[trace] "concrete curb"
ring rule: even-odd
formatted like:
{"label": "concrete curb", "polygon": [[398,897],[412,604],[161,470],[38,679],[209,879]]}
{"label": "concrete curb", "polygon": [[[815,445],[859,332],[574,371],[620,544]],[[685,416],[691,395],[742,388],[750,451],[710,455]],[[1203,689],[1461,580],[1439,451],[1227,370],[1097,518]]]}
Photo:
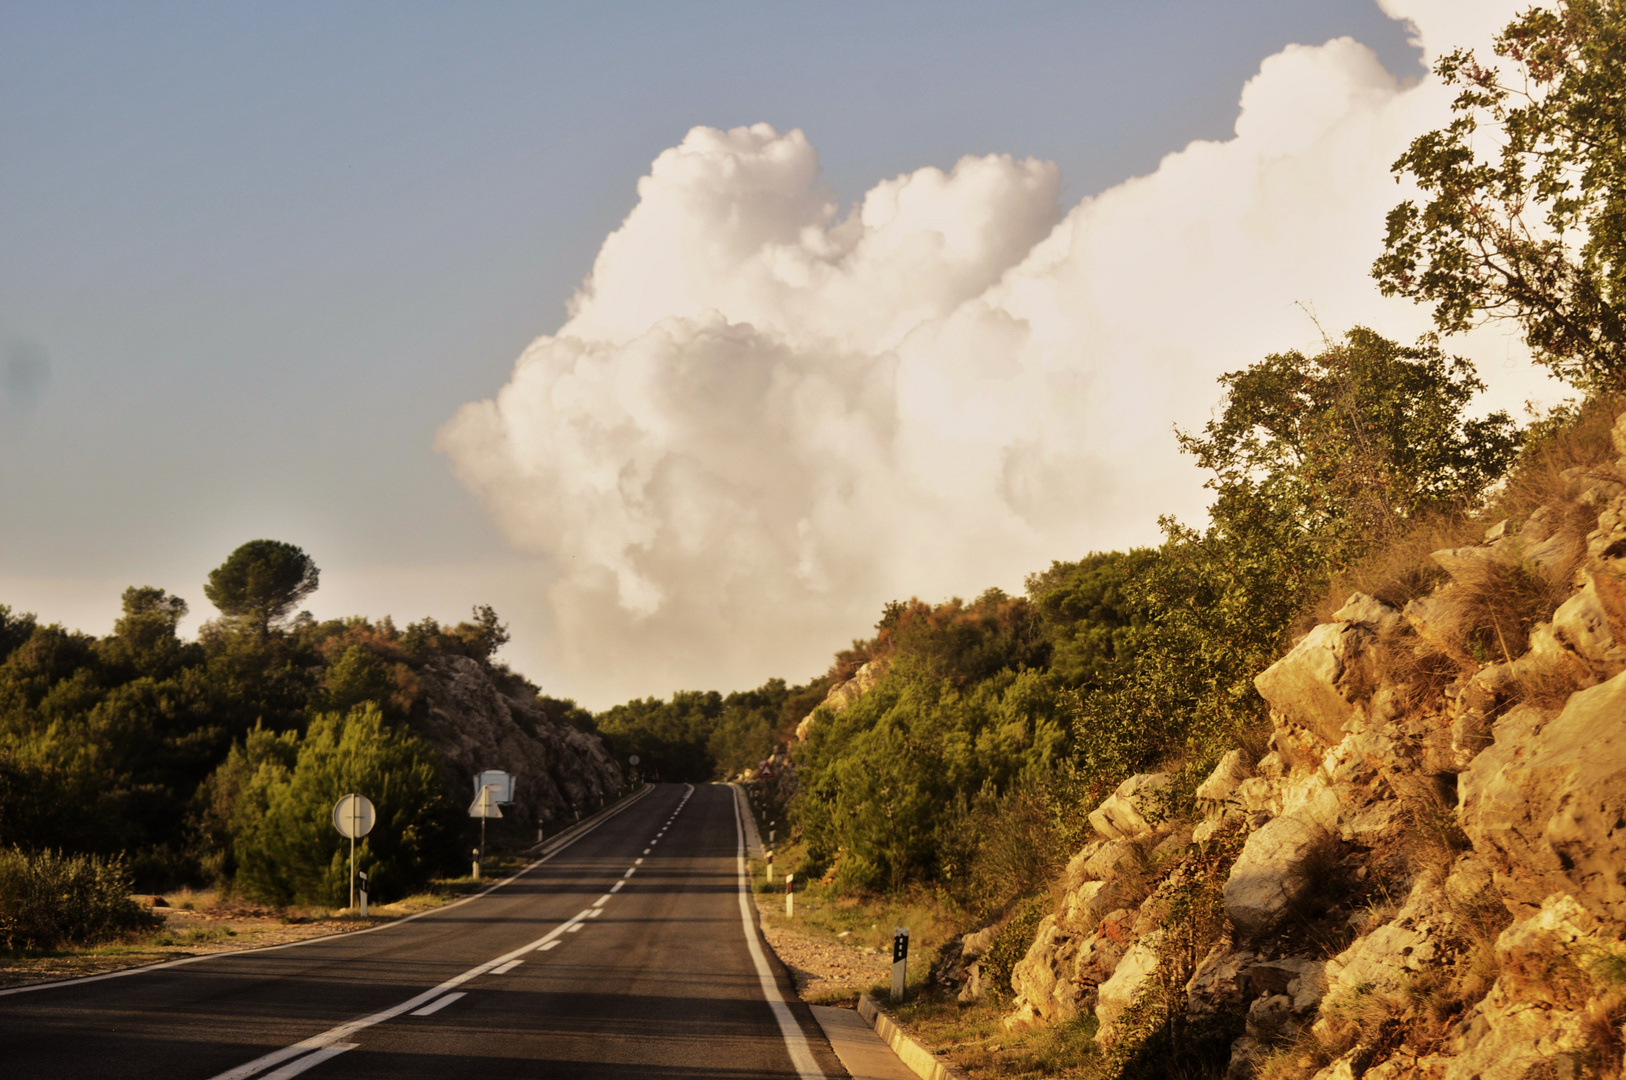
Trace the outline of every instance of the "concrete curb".
{"label": "concrete curb", "polygon": [[903,1031],[889,1013],[870,995],[864,994],[859,997],[858,1014],[868,1022],[905,1065],[923,1080],[968,1080],[967,1074],[933,1054]]}

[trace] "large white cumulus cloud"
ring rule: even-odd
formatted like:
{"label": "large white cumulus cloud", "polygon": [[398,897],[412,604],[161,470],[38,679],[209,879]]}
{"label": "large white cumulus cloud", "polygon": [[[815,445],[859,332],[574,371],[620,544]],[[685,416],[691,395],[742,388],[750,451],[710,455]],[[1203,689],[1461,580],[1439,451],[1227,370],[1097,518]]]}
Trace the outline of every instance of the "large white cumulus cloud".
{"label": "large white cumulus cloud", "polygon": [[[1424,313],[1378,296],[1366,274],[1397,191],[1387,167],[1413,135],[1443,122],[1448,94],[1431,79],[1403,88],[1362,44],[1343,39],[1272,55],[1243,90],[1234,139],[1195,143],[1138,177],[1061,213],[1054,166],[1005,156],[967,157],[946,173],[932,167],[879,183],[845,214],[820,185],[817,153],[800,131],[698,128],[656,160],[625,223],[606,241],[562,328],[532,343],[495,399],[466,405],[442,429],[438,443],[514,545],[547,558],[557,574],[544,585],[558,651],[550,683],[598,701],[686,686],[735,686],[819,671],[834,648],[867,629],[885,599],[1019,587],[1023,573],[1096,549],[1154,540],[1159,513],[1201,517],[1200,479],[1174,450],[1171,425],[1201,423],[1217,397],[1214,377],[1279,349],[1315,345],[1312,311],[1332,333],[1359,321],[1404,339],[1426,328]],[[1426,49],[1485,42],[1513,5],[1394,1],[1390,13],[1414,19]],[[1542,387],[1500,336],[1467,343],[1503,399],[1517,402]]]}

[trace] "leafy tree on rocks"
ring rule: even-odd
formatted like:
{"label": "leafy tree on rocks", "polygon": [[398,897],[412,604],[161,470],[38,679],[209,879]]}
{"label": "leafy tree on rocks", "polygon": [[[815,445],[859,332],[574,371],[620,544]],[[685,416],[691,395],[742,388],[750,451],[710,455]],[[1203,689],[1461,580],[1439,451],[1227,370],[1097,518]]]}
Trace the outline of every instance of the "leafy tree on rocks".
{"label": "leafy tree on rocks", "polygon": [[1465,410],[1483,386],[1466,360],[1446,356],[1433,342],[1407,348],[1359,326],[1312,358],[1296,351],[1272,355],[1246,369],[1221,376],[1226,395],[1221,416],[1207,423],[1201,434],[1179,433],[1180,446],[1213,475],[1206,485],[1218,496],[1210,512],[1217,526],[1238,538],[1260,529],[1278,543],[1281,529],[1298,533],[1317,566],[1353,553],[1355,547],[1394,534],[1404,522],[1429,509],[1469,507],[1511,464],[1521,443],[1515,426],[1504,411],[1471,420]]}
{"label": "leafy tree on rocks", "polygon": [[1181,446],[1211,473],[1211,524],[1200,530],[1165,519],[1166,542],[1127,590],[1140,609],[1149,612],[1130,671],[1081,701],[1075,735],[1086,774],[1114,780],[1183,749],[1200,766],[1210,751],[1264,715],[1251,678],[1275,657],[1295,619],[1337,568],[1426,511],[1470,508],[1513,462],[1520,438],[1505,413],[1471,420],[1465,410],[1481,386],[1467,362],[1448,358],[1431,342],[1409,349],[1359,327],[1318,355],[1278,354],[1220,379],[1227,392],[1221,412],[1198,434],[1180,433]]}
{"label": "leafy tree on rocks", "polygon": [[1433,304],[1436,327],[1445,332],[1462,331],[1483,318],[1517,321],[1538,360],[1572,383],[1595,386],[1626,379],[1626,158],[1620,136],[1626,128],[1626,5],[1616,0],[1568,0],[1551,9],[1533,7],[1510,23],[1496,39],[1495,52],[1515,68],[1510,77],[1463,49],[1439,59],[1435,71],[1459,90],[1448,127],[1419,136],[1393,166],[1398,177],[1412,177],[1424,195],[1422,205],[1408,198],[1389,212],[1385,248],[1372,270],[1384,292]]}
{"label": "leafy tree on rocks", "polygon": [[273,540],[253,540],[238,547],[223,564],[211,572],[204,590],[206,596],[226,617],[252,627],[262,634],[273,624],[286,616],[318,587],[319,570],[309,555],[295,545]]}

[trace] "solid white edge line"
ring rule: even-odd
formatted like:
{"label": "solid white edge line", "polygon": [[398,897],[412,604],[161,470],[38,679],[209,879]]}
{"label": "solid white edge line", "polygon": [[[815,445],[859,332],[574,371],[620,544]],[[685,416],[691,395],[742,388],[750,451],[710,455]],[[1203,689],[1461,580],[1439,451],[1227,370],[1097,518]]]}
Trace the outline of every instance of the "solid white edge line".
{"label": "solid white edge line", "polygon": [[445,995],[420,1009],[413,1011],[410,1015],[419,1017],[432,1015],[445,1007],[466,996],[466,992],[457,991]]}
{"label": "solid white edge line", "polygon": [[299,947],[342,937],[348,938],[390,929],[429,916],[439,914],[481,898],[511,883],[548,861],[652,791],[654,785],[647,785],[644,789],[624,801],[598,821],[585,823],[591,825],[510,876],[477,893],[451,903],[364,929],[334,933],[283,944],[220,953],[206,954],[128,968],[101,974],[0,989],[0,997],[85,984],[146,973],[206,961],[253,955]]}
{"label": "solid white edge line", "polygon": [[786,1003],[763,953],[752,918],[753,914],[745,851],[745,837],[738,799],[738,789],[729,784],[736,796],[734,800],[737,840],[738,895],[745,937],[763,992],[779,1026],[791,1060],[801,1080],[826,1080],[816,1063],[805,1036]]}
{"label": "solid white edge line", "polygon": [[314,1066],[357,1047],[354,1043],[331,1045],[293,1062],[266,1076],[263,1080],[288,1080]]}

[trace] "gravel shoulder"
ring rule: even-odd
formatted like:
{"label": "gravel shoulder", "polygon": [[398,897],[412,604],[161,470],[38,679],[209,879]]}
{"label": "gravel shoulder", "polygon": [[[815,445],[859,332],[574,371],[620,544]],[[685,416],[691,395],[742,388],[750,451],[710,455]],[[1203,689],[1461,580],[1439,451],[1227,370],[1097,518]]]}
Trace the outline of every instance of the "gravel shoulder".
{"label": "gravel shoulder", "polygon": [[755,894],[760,923],[766,939],[794,979],[799,996],[805,1001],[821,1004],[855,1000],[860,993],[886,981],[890,976],[890,958],[871,948],[848,944],[823,931],[804,929],[784,918],[782,899],[771,895]]}

